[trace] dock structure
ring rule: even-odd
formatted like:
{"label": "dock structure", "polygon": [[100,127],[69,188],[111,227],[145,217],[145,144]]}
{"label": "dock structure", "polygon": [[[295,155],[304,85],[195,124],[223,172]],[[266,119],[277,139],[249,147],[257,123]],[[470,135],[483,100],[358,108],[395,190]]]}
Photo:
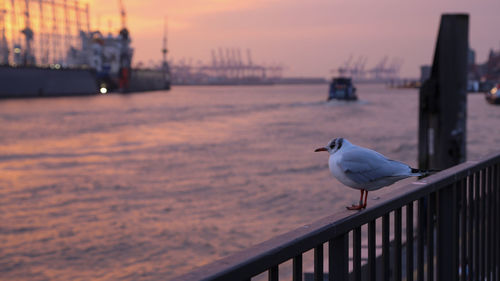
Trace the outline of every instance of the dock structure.
{"label": "dock structure", "polygon": [[[182,281],[211,280],[251,280],[255,276],[267,272],[268,280],[273,281],[279,280],[280,275],[291,275],[294,281],[304,280],[303,261],[304,252],[313,251],[314,259],[313,281],[328,280],[430,280],[500,280],[500,190],[500,153],[478,161],[466,162],[397,189],[381,200],[369,202],[369,208],[360,212],[342,211],[274,238],[231,256],[199,268],[185,275],[176,277],[172,280]],[[290,272],[279,271],[287,261],[293,264]],[[362,244],[362,237],[367,237],[367,245]],[[377,257],[377,250],[381,248],[381,255]],[[368,247],[363,255],[362,246]]]}

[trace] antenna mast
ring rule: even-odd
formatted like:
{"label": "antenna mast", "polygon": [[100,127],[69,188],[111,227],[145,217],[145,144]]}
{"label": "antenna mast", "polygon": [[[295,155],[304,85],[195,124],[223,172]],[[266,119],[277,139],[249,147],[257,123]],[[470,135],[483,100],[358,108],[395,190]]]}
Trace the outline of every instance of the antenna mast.
{"label": "antenna mast", "polygon": [[161,52],[162,50],[163,60],[163,65],[165,68],[165,66],[167,62],[166,56],[168,51],[167,48],[167,24],[166,17],[164,17],[163,22],[164,22],[163,39],[163,46]]}

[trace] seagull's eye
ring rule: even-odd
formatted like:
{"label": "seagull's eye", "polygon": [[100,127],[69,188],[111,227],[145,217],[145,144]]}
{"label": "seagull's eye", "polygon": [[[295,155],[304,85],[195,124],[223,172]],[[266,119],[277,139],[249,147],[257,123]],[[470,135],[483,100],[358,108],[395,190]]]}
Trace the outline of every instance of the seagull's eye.
{"label": "seagull's eye", "polygon": [[338,142],[338,148],[339,150],[342,146],[343,142],[343,138],[340,138]]}
{"label": "seagull's eye", "polygon": [[335,139],[331,141],[330,146],[329,144],[330,149],[334,149],[336,145],[337,141],[337,139]]}

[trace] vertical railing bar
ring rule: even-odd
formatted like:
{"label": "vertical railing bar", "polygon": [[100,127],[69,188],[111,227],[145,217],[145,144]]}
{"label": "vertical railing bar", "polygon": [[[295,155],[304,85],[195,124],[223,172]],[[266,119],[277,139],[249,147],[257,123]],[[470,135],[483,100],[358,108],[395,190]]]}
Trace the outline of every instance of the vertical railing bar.
{"label": "vertical railing bar", "polygon": [[[495,207],[494,212],[494,216],[497,220],[494,224],[494,237],[500,237],[500,229],[499,224],[500,224],[498,220],[500,218],[500,205],[499,207],[500,201],[500,165],[496,164],[494,167],[494,178],[493,182],[494,184],[493,189],[495,201],[494,205]],[[498,281],[500,276],[500,242],[498,239],[494,239],[495,243],[494,248],[494,280]]]}
{"label": "vertical railing bar", "polygon": [[486,243],[485,247],[486,257],[485,273],[486,275],[485,280],[491,280],[491,259],[492,255],[491,249],[492,245],[491,234],[492,227],[491,222],[492,211],[491,184],[491,166],[485,168],[486,174],[486,182],[485,180],[486,188],[486,199],[487,203],[486,208],[486,216],[485,220],[486,234]]}
{"label": "vertical railing bar", "polygon": [[336,262],[338,258],[339,257],[334,257],[335,253],[334,240],[332,239],[328,241],[328,280],[331,281],[335,281],[334,278],[334,270],[335,272],[334,266],[334,262]]}
{"label": "vertical railing bar", "polygon": [[401,281],[402,275],[402,256],[401,252],[402,232],[402,210],[401,208],[397,208],[394,213],[394,259],[393,259],[395,264],[394,269],[394,280],[397,281]]}
{"label": "vertical railing bar", "polygon": [[437,199],[436,204],[437,208],[436,223],[436,232],[437,236],[436,243],[436,263],[437,280],[446,281],[457,280],[457,261],[458,255],[457,250],[458,246],[457,239],[458,221],[456,209],[457,199],[456,191],[458,183],[456,182],[448,186],[444,187],[437,191]]}
{"label": "vertical railing bar", "polygon": [[348,265],[349,259],[349,247],[348,232],[340,235],[329,241],[329,281],[348,280],[349,276],[349,269]]}
{"label": "vertical railing bar", "polygon": [[492,280],[498,280],[498,254],[496,250],[499,242],[497,238],[500,237],[497,230],[499,222],[498,212],[498,205],[497,196],[498,186],[496,185],[496,181],[498,174],[498,167],[494,164],[492,167],[492,190],[491,188],[492,194],[492,239],[493,243],[492,248],[492,271],[493,273]]}
{"label": "vertical railing bar", "polygon": [[389,233],[390,213],[386,213],[388,214],[383,215],[382,220],[382,277],[383,275],[382,280],[389,280],[390,278],[390,248]]}
{"label": "vertical railing bar", "polygon": [[474,194],[473,175],[469,175],[467,179],[468,199],[468,216],[467,243],[467,269],[468,281],[473,281],[473,272],[475,269],[473,266],[474,257],[473,252],[473,242],[475,238],[474,232],[474,226],[473,228],[475,214],[474,203]]}
{"label": "vertical railing bar", "polygon": [[414,236],[413,229],[413,202],[406,205],[406,281],[413,281],[414,266],[413,265],[414,261],[413,260],[414,255],[413,234]]}
{"label": "vertical railing bar", "polygon": [[317,281],[323,281],[324,277],[323,264],[323,255],[323,244],[320,244],[314,248],[314,280]]}
{"label": "vertical railing bar", "polygon": [[[496,167],[495,176],[495,183],[494,190],[496,201],[495,205],[494,203],[496,209],[495,216],[497,219],[497,221],[494,225],[495,227],[495,236],[493,237],[500,237],[500,224],[498,221],[499,218],[500,220],[500,164],[496,164],[495,167]],[[498,281],[500,278],[500,241],[496,239],[495,252],[495,280]]]}
{"label": "vertical railing bar", "polygon": [[435,204],[435,200],[436,194],[435,192],[428,195],[427,218],[427,248],[426,246],[427,252],[427,281],[434,280],[434,249],[435,251],[434,244],[434,222]]}
{"label": "vertical railing bar", "polygon": [[278,281],[279,279],[279,269],[278,265],[271,267],[268,271],[268,280],[271,281]]}
{"label": "vertical railing bar", "polygon": [[493,243],[492,248],[492,280],[496,280],[498,276],[497,273],[497,264],[498,260],[496,251],[498,242],[497,224],[499,223],[499,218],[497,215],[498,203],[496,199],[497,195],[497,191],[496,180],[497,174],[498,172],[497,167],[494,163],[492,166],[492,190],[491,188],[492,194],[492,239]]}
{"label": "vertical railing bar", "polygon": [[460,264],[459,262],[460,268],[460,281],[466,281],[467,264],[466,260],[467,254],[467,212],[468,208],[467,203],[467,179],[465,178],[460,181],[461,207],[460,212],[461,216],[460,231]]}
{"label": "vertical railing bar", "polygon": [[487,203],[488,201],[487,208],[487,247],[486,245],[487,252],[487,261],[486,268],[487,280],[491,280],[492,276],[492,245],[493,247],[492,232],[493,224],[494,222],[492,218],[492,208],[493,210],[492,201],[492,177],[491,179],[492,173],[492,168],[490,165],[487,169],[487,182],[486,180],[487,188]]}
{"label": "vertical railing bar", "polygon": [[499,241],[495,238],[500,237],[498,231],[499,218],[498,213],[499,203],[497,199],[498,189],[497,183],[497,179],[499,171],[497,165],[493,165],[492,174],[492,183],[493,209],[492,213],[493,221],[493,230],[492,235],[494,243],[492,249],[493,247],[493,262],[492,260],[493,266],[493,280],[498,280],[498,254],[497,250]]}
{"label": "vertical railing bar", "polygon": [[369,279],[371,281],[376,281],[376,220],[373,220],[368,223],[368,261],[369,273],[368,271]]}
{"label": "vertical railing bar", "polygon": [[359,226],[353,229],[353,270],[354,280],[357,281],[361,281],[361,227]]}
{"label": "vertical railing bar", "polygon": [[496,211],[495,176],[496,171],[495,167],[495,163],[488,168],[490,168],[489,173],[489,186],[490,214],[489,218],[490,236],[490,241],[491,245],[489,245],[490,255],[490,271],[489,275],[491,280],[496,280],[496,256],[495,252],[497,240],[498,240],[498,236],[495,236],[495,231],[496,227],[495,224],[497,223],[496,218]]}
{"label": "vertical railing bar", "polygon": [[293,281],[302,281],[303,269],[303,261],[302,254],[299,255],[294,257],[293,260]]}
{"label": "vertical railing bar", "polygon": [[452,206],[451,217],[453,229],[452,234],[452,246],[454,259],[452,265],[452,276],[451,274],[453,280],[458,280],[459,248],[459,216],[457,216],[458,212],[457,205],[458,207],[458,194],[460,185],[458,181],[453,184],[452,193],[452,200],[451,198]]}
{"label": "vertical railing bar", "polygon": [[424,281],[424,256],[426,228],[426,209],[425,202],[429,201],[424,198],[420,198],[418,201],[418,233],[417,256],[417,281]]}
{"label": "vertical railing bar", "polygon": [[474,233],[474,264],[473,268],[474,274],[474,280],[480,280],[479,276],[480,272],[479,239],[480,241],[480,195],[479,172],[474,173],[474,187],[475,191],[474,204],[474,213],[475,217],[474,218],[475,222]]}
{"label": "vertical railing bar", "polygon": [[480,202],[481,206],[481,229],[480,252],[481,270],[480,277],[482,281],[486,278],[486,245],[486,213],[487,209],[486,207],[487,203],[486,194],[486,182],[485,184],[486,176],[486,168],[481,171],[481,182],[480,180],[481,188],[481,198]]}
{"label": "vertical railing bar", "polygon": [[495,204],[494,181],[495,168],[494,164],[487,168],[489,169],[488,173],[489,177],[488,181],[489,183],[488,196],[490,209],[489,210],[489,231],[490,239],[489,237],[490,245],[488,246],[489,250],[489,268],[488,272],[489,280],[495,280],[495,255],[494,251],[496,242],[495,241],[499,238],[495,236],[495,222],[496,224],[495,217],[496,219],[495,212]]}
{"label": "vertical railing bar", "polygon": [[490,275],[492,280],[496,280],[496,255],[495,250],[498,237],[495,232],[496,227],[495,224],[497,224],[496,218],[496,208],[495,176],[496,172],[495,165],[490,166],[490,182],[489,186],[490,186],[489,192],[490,208],[490,224],[489,222],[490,230],[490,239],[491,245],[489,246],[490,250],[490,258],[491,260],[490,265],[491,265],[490,269],[491,271]]}

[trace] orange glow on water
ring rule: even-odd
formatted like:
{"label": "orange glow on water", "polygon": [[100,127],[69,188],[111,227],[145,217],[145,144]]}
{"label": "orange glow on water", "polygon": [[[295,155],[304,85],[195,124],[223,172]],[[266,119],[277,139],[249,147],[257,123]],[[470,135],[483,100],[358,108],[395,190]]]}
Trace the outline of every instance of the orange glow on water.
{"label": "orange glow on water", "polygon": [[[376,149],[392,158],[415,165],[417,142],[418,90],[386,89],[384,85],[358,85],[360,103],[325,102],[328,85],[253,87],[174,87],[171,91],[121,95],[5,100],[0,103],[0,250],[0,279],[11,280],[164,280],[174,276],[335,212],[359,198],[359,192],[348,189],[334,180],[328,171],[326,155],[319,155],[312,150],[335,136],[343,136],[358,144]],[[495,151],[499,134],[491,130],[500,118],[500,111],[485,102],[483,95],[469,95],[468,156],[472,160]],[[379,191],[380,196],[398,186]]]}

